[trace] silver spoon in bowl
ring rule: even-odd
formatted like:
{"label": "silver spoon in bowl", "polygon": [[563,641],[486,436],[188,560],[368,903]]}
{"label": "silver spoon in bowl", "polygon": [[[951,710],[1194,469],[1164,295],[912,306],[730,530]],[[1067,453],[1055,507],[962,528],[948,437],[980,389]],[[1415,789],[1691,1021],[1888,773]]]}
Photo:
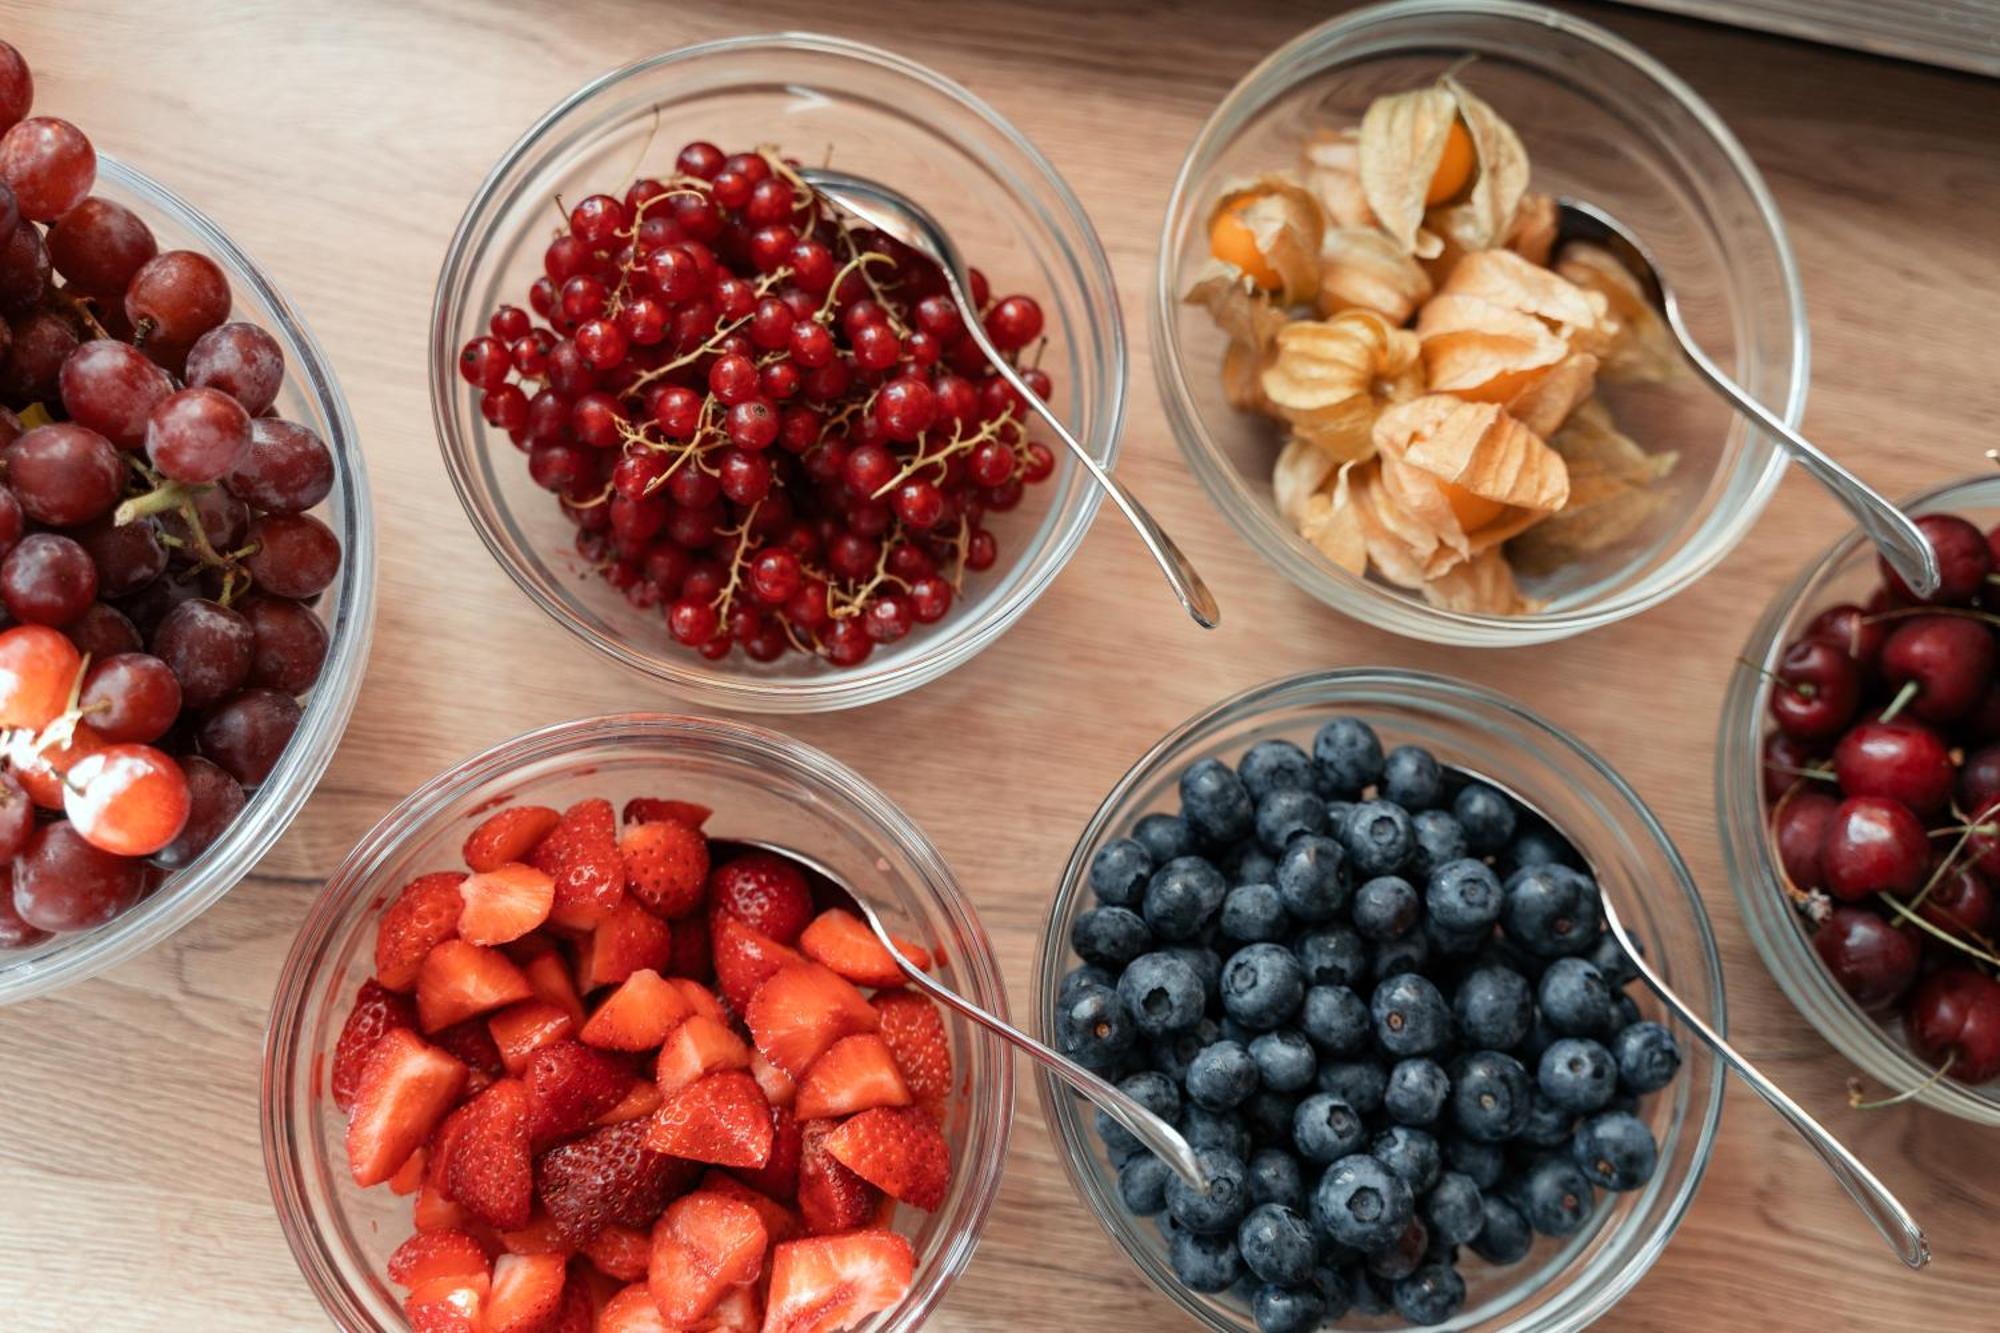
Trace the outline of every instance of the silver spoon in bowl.
{"label": "silver spoon in bowl", "polygon": [[995,370],[1045,422],[1094,481],[1107,494],[1138,533],[1187,612],[1200,626],[1213,629],[1219,622],[1219,605],[1193,565],[1151,514],[1121,483],[1108,473],[1044,401],[1033,392],[987,334],[970,297],[971,280],[965,262],[939,221],[907,196],[875,180],[825,168],[801,167],[798,173],[807,184],[837,208],[937,263],[952,297],[963,315],[966,329]]}
{"label": "silver spoon in bowl", "polygon": [[816,896],[842,905],[864,921],[914,988],[1010,1043],[1094,1102],[1193,1187],[1206,1191],[1205,1180],[1191,1146],[1173,1126],[1106,1080],[951,990],[903,956],[878,915],[861,897],[823,865],[789,847],[755,840],[714,838],[709,844],[712,857],[719,861],[732,853],[755,850],[777,855],[797,865],[820,892]]}
{"label": "silver spoon in bowl", "polygon": [[1857,520],[1901,580],[1921,598],[1937,590],[1941,577],[1934,551],[1911,519],[1853,473],[1794,430],[1727,376],[1700,348],[1685,323],[1673,293],[1646,248],[1633,232],[1601,209],[1575,199],[1558,198],[1556,253],[1575,240],[1595,244],[1612,254],[1634,278],[1646,298],[1661,315],[1684,356],[1709,386],[1768,433]]}

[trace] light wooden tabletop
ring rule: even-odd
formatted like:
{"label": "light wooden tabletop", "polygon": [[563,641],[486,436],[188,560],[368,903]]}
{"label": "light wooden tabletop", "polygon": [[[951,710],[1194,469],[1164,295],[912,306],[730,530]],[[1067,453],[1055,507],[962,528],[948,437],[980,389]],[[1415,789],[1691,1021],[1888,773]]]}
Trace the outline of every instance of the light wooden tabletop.
{"label": "light wooden tabletop", "polygon": [[[431,432],[425,373],[428,308],[440,253],[474,184],[528,121],[588,77],[645,53],[731,32],[809,26],[896,47],[973,87],[1054,158],[1093,215],[1115,268],[1135,353],[1123,473],[1177,534],[1229,610],[1223,630],[1206,639],[1181,616],[1129,534],[1107,517],[1051,591],[1000,644],[942,682],[868,711],[792,721],[786,729],[859,767],[925,825],[974,894],[1023,1012],[1047,898],[1080,823],[1126,764],[1166,728],[1224,695],[1282,671],[1386,663],[1466,674],[1516,695],[1597,747],[1655,807],[1704,884],[1727,964],[1732,1034],[1915,1207],[1938,1253],[1929,1273],[1905,1274],[1800,1144],[1754,1099],[1734,1089],[1705,1185],[1671,1249],[1602,1326],[1624,1330],[1990,1328],[2000,1325],[2000,1159],[1993,1134],[1923,1110],[1849,1111],[1844,1064],[1784,1000],[1743,935],[1720,868],[1710,783],[1712,723],[1749,617],[1845,524],[1806,480],[1788,479],[1756,533],[1706,582],[1649,615],[1575,641],[1500,655],[1444,652],[1343,621],[1272,574],[1206,504],[1165,432],[1142,330],[1160,208],[1186,143],[1217,99],[1252,63],[1334,6],[996,0],[978,6],[883,0],[849,9],[801,0],[478,4],[471,0],[297,0],[291,3],[0,2],[0,33],[29,56],[43,106],[198,203],[278,278],[326,345],[359,421],[377,500],[382,573],[373,668],[345,744],[314,800],[259,873],[175,939],[108,976],[0,1014],[0,1326],[10,1330],[195,1330],[231,1333],[325,1326],[277,1231],[258,1148],[257,1072],[267,1006],[282,957],[320,877],[391,804],[440,767],[516,732],[562,718],[671,702],[554,629],[486,556],[450,492]],[[1992,244],[2000,208],[2000,85],[1602,6],[1587,11],[1664,59],[1716,105],[1766,173],[1792,230],[1812,312],[1814,388],[1806,425],[1891,493],[1978,470],[2000,414],[2000,260]],[[982,1245],[938,1327],[1149,1331],[1174,1318],[1071,1195],[1031,1094],[1021,1095],[1007,1184]]]}

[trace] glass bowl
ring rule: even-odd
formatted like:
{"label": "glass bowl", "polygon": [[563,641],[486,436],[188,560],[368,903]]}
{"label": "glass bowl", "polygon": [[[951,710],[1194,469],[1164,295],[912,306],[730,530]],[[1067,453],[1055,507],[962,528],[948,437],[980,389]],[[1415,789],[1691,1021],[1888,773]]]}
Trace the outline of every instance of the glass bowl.
{"label": "glass bowl", "polygon": [[[902,811],[856,773],[818,751],[777,733],[732,722],[642,713],[572,721],[513,738],[429,780],[361,839],[318,896],[281,971],[268,1030],[262,1084],[262,1138],[267,1171],[281,1226],[306,1279],[335,1323],[348,1330],[404,1330],[408,1325],[384,1273],[387,1257],[410,1232],[408,1198],[355,1186],[346,1166],[343,1118],[323,1086],[349,1002],[372,972],[376,917],[397,889],[422,872],[459,864],[463,839],[495,806],[517,800],[563,807],[587,796],[608,796],[616,807],[632,796],[668,794],[696,798],[716,811],[708,827],[717,836],[744,835],[796,849],[865,893],[896,931],[933,950],[940,979],[991,1012],[1005,1014],[1005,991],[997,961],[969,900],[935,847]],[[960,1086],[946,1128],[955,1167],[949,1197],[934,1214],[899,1209],[899,1228],[911,1235],[918,1257],[917,1280],[902,1304],[862,1325],[870,1333],[918,1329],[969,1261],[999,1186],[1012,1119],[1013,1079],[1006,1046],[948,1011],[945,1018]]]}
{"label": "glass bowl", "polygon": [[233,823],[195,862],[165,879],[149,896],[110,922],[89,931],[58,935],[28,949],[0,950],[0,1004],[16,1002],[73,984],[149,949],[198,917],[252,870],[294,820],[328,765],[358,698],[370,642],[375,588],[374,520],[364,462],[349,409],[324,354],[303,320],[267,274],[209,219],[175,194],[122,162],[100,153],[93,193],[129,207],[148,223],[163,250],[194,249],[211,257],[229,277],[234,300],[232,318],[252,320],[276,338],[284,353],[287,376],[274,408],[279,415],[309,427],[326,443],[336,462],[336,484],[317,514],[339,537],[344,555],[339,575],[316,602],[331,637],[321,676],[308,697],[296,732],[278,764]]}
{"label": "glass bowl", "polygon": [[524,457],[503,432],[487,426],[456,366],[459,351],[501,302],[521,303],[542,265],[554,197],[573,199],[633,178],[643,166],[666,173],[682,143],[703,138],[733,149],[769,142],[894,185],[931,209],[999,290],[1029,291],[1044,307],[1057,411],[1099,462],[1111,466],[1124,410],[1126,343],[1108,261],[1081,205],[1047,159],[992,108],[955,82],[892,53],[823,35],[782,34],[719,40],[648,58],[586,84],[543,117],[505,154],[475,195],[446,254],[433,311],[431,382],[434,415],[449,473],[474,526],[515,582],[562,626],[607,656],[658,679],[671,693],[704,706],[777,713],[838,709],[890,698],[966,662],[1020,617],[1073,555],[1099,504],[1099,492],[1059,446],[1057,472],[996,524],[1001,560],[969,580],[949,615],[846,670],[795,651],[770,664],[752,664],[739,652],[712,664],[669,637],[661,611],[636,609],[602,579],[590,577],[573,551],[574,529],[528,474]]}
{"label": "glass bowl", "polygon": [[[1869,1077],[1897,1092],[1917,1088],[1913,1100],[1978,1123],[2000,1126],[2000,1080],[1976,1087],[1948,1077],[1935,1079],[1935,1066],[1912,1053],[1899,1017],[1888,1021],[1861,1008],[1834,980],[1814,950],[1806,930],[1785,891],[1769,826],[1762,777],[1762,743],[1767,730],[1769,680],[1747,667],[1734,673],[1722,707],[1716,748],[1715,791],[1725,864],[1744,922],[1761,957],[1785,994],[1821,1035]],[[1857,529],[1837,542],[1774,600],[1750,635],[1741,660],[1769,671],[1813,614],[1838,602],[1863,600],[1880,584],[1874,549]],[[2000,477],[1978,477],[1951,483],[1908,500],[1901,506],[1913,515],[1945,511],[1965,517],[1984,529],[2000,523]]]}
{"label": "glass bowl", "polygon": [[1668,598],[1717,563],[1749,529],[1783,474],[1784,454],[1687,375],[1675,384],[1601,386],[1622,427],[1647,448],[1678,450],[1681,463],[1661,486],[1665,501],[1633,538],[1522,586],[1547,609],[1514,617],[1445,611],[1385,582],[1350,575],[1325,559],[1275,510],[1270,473],[1282,440],[1274,423],[1230,407],[1219,378],[1225,340],[1205,311],[1181,300],[1208,254],[1204,222],[1223,182],[1294,163],[1302,135],[1313,127],[1356,123],[1374,97],[1428,83],[1472,55],[1463,80],[1515,126],[1528,152],[1534,190],[1590,200],[1643,231],[1704,349],[1756,397],[1795,425],[1806,401],[1809,332],[1790,243],[1764,181],[1734,136],[1687,84],[1630,43],[1572,14],[1508,0],[1405,0],[1355,11],[1307,32],[1266,58],[1221,102],[1190,147],[1167,206],[1151,309],[1154,364],[1170,424],[1192,471],[1223,514],[1258,552],[1299,587],[1343,613],[1414,638],[1467,646],[1505,646],[1553,640],[1617,621]]}
{"label": "glass bowl", "polygon": [[[1283,738],[1309,746],[1316,727],[1336,715],[1355,715],[1378,729],[1385,744],[1414,743],[1433,749],[1441,763],[1480,772],[1540,809],[1578,848],[1652,964],[1704,1020],[1726,1031],[1722,968],[1707,913],[1689,871],[1658,821],[1624,781],[1577,740],[1500,695],[1466,683],[1424,673],[1362,669],[1303,674],[1257,686],[1195,716],[1162,738],[1114,786],[1085,827],[1066,866],[1039,956],[1037,1018],[1045,1035],[1054,1032],[1054,999],[1062,975],[1077,962],[1069,947],[1070,926],[1089,902],[1088,869],[1097,850],[1149,812],[1178,809],[1177,776],[1185,766],[1212,756],[1231,764],[1259,740]],[[1636,983],[1627,989],[1646,1015],[1673,1028],[1684,1057],[1681,1075],[1639,1110],[1660,1144],[1658,1169],[1644,1190],[1605,1195],[1584,1230],[1562,1242],[1542,1238],[1527,1259],[1502,1269],[1471,1258],[1460,1267],[1467,1284],[1466,1306],[1445,1329],[1548,1333],[1581,1329],[1603,1316],[1652,1266],[1685,1216],[1711,1155],[1721,1110],[1724,1070],[1703,1044]],[[1203,1327],[1255,1333],[1256,1325],[1240,1295],[1204,1296],[1188,1290],[1173,1276],[1164,1239],[1150,1221],[1126,1213],[1090,1108],[1045,1075],[1039,1093],[1073,1183],[1093,1214],[1150,1280]]]}

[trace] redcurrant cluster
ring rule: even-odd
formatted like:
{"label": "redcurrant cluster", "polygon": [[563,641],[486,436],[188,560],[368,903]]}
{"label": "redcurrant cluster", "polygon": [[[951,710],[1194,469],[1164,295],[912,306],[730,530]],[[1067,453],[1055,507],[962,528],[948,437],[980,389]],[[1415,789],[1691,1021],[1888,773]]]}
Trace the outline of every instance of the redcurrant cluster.
{"label": "redcurrant cluster", "polygon": [[[1055,468],[1050,449],[1027,435],[1027,406],[980,352],[936,265],[889,238],[844,221],[770,148],[732,155],[699,141],[681,149],[671,178],[639,178],[621,197],[593,194],[571,208],[523,308],[503,305],[461,353],[460,373],[480,391],[483,417],[527,452],[530,472],[578,527],[577,550],[636,606],[663,608],[671,636],[714,660],[738,647],[761,663],[801,650],[846,667],[948,613],[967,572],[990,568],[998,554],[987,516],[1011,509]],[[992,297],[976,269],[971,293],[990,338],[1011,357],[1040,344],[1044,316],[1031,296]],[[1036,394],[1049,396],[1050,377],[1033,365],[1022,372]]]}

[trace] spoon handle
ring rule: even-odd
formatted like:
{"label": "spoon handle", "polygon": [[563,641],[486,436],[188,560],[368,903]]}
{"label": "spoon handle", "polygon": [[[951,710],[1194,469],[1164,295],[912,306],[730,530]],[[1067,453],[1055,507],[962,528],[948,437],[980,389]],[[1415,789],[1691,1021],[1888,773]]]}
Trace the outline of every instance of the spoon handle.
{"label": "spoon handle", "polygon": [[1933,549],[1908,515],[1791,427],[1732,380],[1700,348],[1684,324],[1677,305],[1669,298],[1664,309],[1685,355],[1698,373],[1739,411],[1777,439],[1790,455],[1846,508],[1906,585],[1920,596],[1929,596],[1939,586],[1940,574]]}

